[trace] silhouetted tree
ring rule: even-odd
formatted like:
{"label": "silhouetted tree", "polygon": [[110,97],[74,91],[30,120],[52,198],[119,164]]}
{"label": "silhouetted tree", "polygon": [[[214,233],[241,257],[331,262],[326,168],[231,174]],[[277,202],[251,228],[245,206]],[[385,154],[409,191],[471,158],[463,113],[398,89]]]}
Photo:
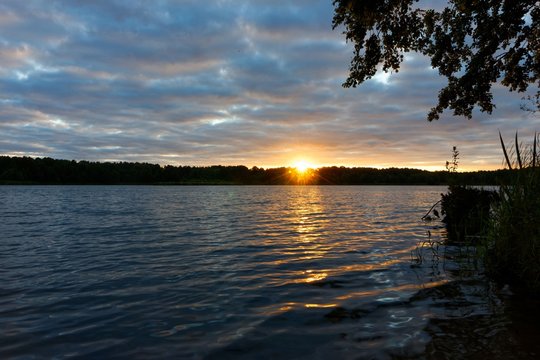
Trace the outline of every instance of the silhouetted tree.
{"label": "silhouetted tree", "polygon": [[[452,109],[455,115],[461,115],[471,118],[473,108],[478,105],[481,111],[491,113],[493,107],[491,87],[495,83],[499,82],[511,91],[525,92],[530,84],[540,88],[540,2],[536,0],[449,0],[442,10],[417,8],[413,5],[419,0],[334,0],[334,11],[333,28],[344,25],[346,39],[354,43],[354,56],[351,62],[349,76],[343,85],[347,87],[354,87],[375,75],[378,66],[382,64],[383,71],[398,71],[405,52],[414,51],[430,57],[432,66],[448,79],[448,84],[439,92],[438,103],[428,114],[428,121],[436,120],[446,108]],[[536,91],[532,103],[539,107],[540,91]]]}

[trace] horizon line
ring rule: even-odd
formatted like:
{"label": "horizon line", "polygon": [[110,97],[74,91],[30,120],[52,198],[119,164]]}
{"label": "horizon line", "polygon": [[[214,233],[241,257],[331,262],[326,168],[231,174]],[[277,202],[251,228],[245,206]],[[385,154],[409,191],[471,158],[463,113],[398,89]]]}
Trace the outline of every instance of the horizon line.
{"label": "horizon line", "polygon": [[[204,165],[198,164],[163,164],[158,162],[138,161],[133,161],[113,159],[90,160],[84,159],[68,159],[56,158],[48,156],[30,155],[20,155],[0,154],[0,157],[19,158],[44,159],[50,159],[60,161],[90,162],[97,163],[114,163],[118,164],[122,163],[135,164],[144,164],[157,165],[163,168],[167,166],[180,167],[192,167],[196,168],[215,167],[245,167],[249,169],[257,168],[260,169],[294,169],[297,167],[293,164],[285,165],[260,165],[230,164],[225,165],[216,163]],[[401,169],[416,170],[432,172],[444,172],[448,171],[441,166],[441,169],[433,169],[435,166],[428,166],[429,168],[422,167],[391,165],[393,166],[367,166],[351,165],[337,164],[331,165],[325,164],[323,165],[316,165],[308,167],[309,170],[317,170],[325,168],[333,168],[331,167],[354,169],[356,168],[367,169],[385,170],[390,169]],[[507,170],[505,167],[485,169],[472,169],[468,167],[464,167],[456,171],[459,173]]]}

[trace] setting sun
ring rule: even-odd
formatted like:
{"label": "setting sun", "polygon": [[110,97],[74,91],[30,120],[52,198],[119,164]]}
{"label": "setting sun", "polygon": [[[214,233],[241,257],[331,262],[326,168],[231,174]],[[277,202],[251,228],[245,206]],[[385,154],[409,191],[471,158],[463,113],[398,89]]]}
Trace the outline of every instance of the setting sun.
{"label": "setting sun", "polygon": [[293,165],[297,172],[301,174],[305,173],[307,170],[313,167],[311,164],[304,160],[298,160],[300,161],[296,161]]}
{"label": "setting sun", "polygon": [[293,183],[300,184],[308,184],[312,183],[316,171],[315,166],[311,163],[303,159],[300,159],[293,162],[289,171],[290,177]]}

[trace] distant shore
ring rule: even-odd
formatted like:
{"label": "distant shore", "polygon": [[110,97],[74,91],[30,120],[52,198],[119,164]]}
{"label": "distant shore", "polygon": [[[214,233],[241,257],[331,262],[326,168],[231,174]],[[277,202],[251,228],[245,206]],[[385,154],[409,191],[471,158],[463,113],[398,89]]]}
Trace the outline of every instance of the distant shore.
{"label": "distant shore", "polygon": [[5,185],[146,185],[445,185],[457,183],[467,185],[489,185],[505,183],[512,171],[507,170],[478,171],[453,173],[446,171],[434,171],[406,168],[394,168],[380,169],[364,167],[323,167],[300,172],[290,167],[269,168],[247,167],[242,165],[234,166],[223,166],[219,165],[202,167],[186,166],[161,166],[157,164],[124,162],[96,162],[40,158],[0,156],[0,184]]}

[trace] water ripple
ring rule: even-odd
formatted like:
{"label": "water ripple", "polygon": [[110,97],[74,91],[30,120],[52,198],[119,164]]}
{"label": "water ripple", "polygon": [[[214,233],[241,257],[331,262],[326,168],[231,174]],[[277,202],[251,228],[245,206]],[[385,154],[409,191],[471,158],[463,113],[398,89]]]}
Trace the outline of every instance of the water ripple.
{"label": "water ripple", "polygon": [[436,269],[411,267],[411,252],[426,233],[426,225],[419,220],[444,189],[436,187],[171,187],[43,186],[39,187],[0,187],[1,240],[0,245],[0,321],[4,330],[0,343],[0,357],[11,358],[117,357],[122,358],[249,358],[253,357],[280,358],[388,358],[395,355],[419,355],[425,348],[430,338],[423,330],[436,308],[433,300],[413,297],[420,292],[443,286],[450,280]]}

